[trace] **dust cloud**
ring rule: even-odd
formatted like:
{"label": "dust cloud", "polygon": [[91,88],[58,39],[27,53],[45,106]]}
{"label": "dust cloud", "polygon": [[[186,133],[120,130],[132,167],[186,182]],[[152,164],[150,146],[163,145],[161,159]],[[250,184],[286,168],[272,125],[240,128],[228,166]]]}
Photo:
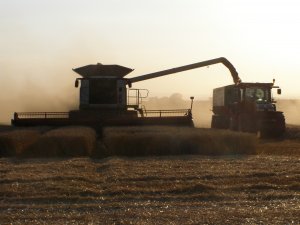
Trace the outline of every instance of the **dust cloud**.
{"label": "dust cloud", "polygon": [[[162,98],[155,97],[149,98],[149,100],[144,102],[146,109],[186,109],[190,108],[191,102],[190,100],[184,99],[182,95],[178,93],[174,93],[169,97],[160,97]],[[195,99],[193,106],[193,115],[195,126],[198,127],[209,128],[211,123],[212,111],[212,99],[204,100],[199,100]],[[300,125],[300,118],[299,114],[300,110],[300,99],[281,99],[276,102],[277,110],[283,112],[285,116],[286,122],[289,125]]]}
{"label": "dust cloud", "polygon": [[300,110],[300,99],[281,99],[277,101],[277,109],[278,111],[282,111],[284,113],[286,121],[287,124],[294,125],[300,125],[300,118],[299,114]]}
{"label": "dust cloud", "polygon": [[[44,112],[49,111],[51,112],[68,111],[77,107],[78,107],[78,95],[72,90],[76,88],[69,86],[62,86],[53,88],[51,84],[44,84],[40,82],[36,81],[28,80],[17,85],[4,79],[1,79],[2,84],[5,83],[6,87],[1,90],[0,101],[1,106],[0,120],[0,124],[9,124],[14,112]],[[54,78],[53,83],[58,82]]]}
{"label": "dust cloud", "polygon": [[[68,78],[62,77],[61,72],[49,77],[45,82],[39,80],[27,78],[18,82],[10,77],[1,77],[1,89],[0,102],[1,106],[0,119],[0,124],[9,124],[14,112],[44,112],[48,111],[53,112],[65,112],[78,108],[79,100],[79,90],[73,87],[73,83],[75,79],[75,76],[69,76]],[[189,109],[191,106],[191,100],[183,98],[183,95],[179,93],[175,93],[167,97],[151,97],[147,99],[142,103],[147,110],[156,109]],[[212,99],[202,100],[194,99],[193,110],[192,110],[195,126],[198,127],[209,128],[211,123],[212,111]],[[299,110],[300,112],[300,99],[281,99],[277,101],[277,110],[284,112],[287,124],[296,125],[300,125]],[[59,71],[51,71],[55,73]]]}
{"label": "dust cloud", "polygon": [[[163,109],[161,110],[167,109],[165,110],[172,109],[189,109],[191,106],[191,100],[185,99],[184,99],[182,94],[178,93],[174,93],[168,97],[151,97],[146,101],[142,102],[146,109],[150,110],[153,109]],[[198,127],[209,128],[211,123],[212,111],[211,112],[212,106],[212,101],[210,100],[200,100],[194,99],[193,108],[192,110],[194,123],[196,127]]]}
{"label": "dust cloud", "polygon": [[[89,38],[88,43],[81,34],[82,30],[70,37],[64,36],[58,43],[49,36],[37,38],[35,34],[28,33],[25,45],[18,42],[13,48],[11,45],[1,46],[8,51],[2,51],[2,56],[0,62],[0,103],[1,107],[0,114],[0,124],[9,124],[14,112],[43,111],[55,112],[62,111],[67,111],[78,108],[79,102],[79,90],[74,87],[75,78],[80,76],[72,71],[72,68],[76,68],[85,65],[93,63],[102,62],[101,59],[105,57],[109,61],[115,62],[113,52],[110,48],[109,42],[96,35]],[[95,49],[95,42],[100,43]],[[24,37],[18,33],[17,37]]]}

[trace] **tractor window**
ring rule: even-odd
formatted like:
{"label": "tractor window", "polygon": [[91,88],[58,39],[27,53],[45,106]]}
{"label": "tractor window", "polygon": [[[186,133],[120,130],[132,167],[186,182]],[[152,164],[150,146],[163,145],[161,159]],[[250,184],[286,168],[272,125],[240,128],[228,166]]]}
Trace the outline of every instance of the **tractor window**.
{"label": "tractor window", "polygon": [[269,93],[267,89],[259,88],[246,88],[245,91],[245,98],[246,100],[257,101],[269,101]]}

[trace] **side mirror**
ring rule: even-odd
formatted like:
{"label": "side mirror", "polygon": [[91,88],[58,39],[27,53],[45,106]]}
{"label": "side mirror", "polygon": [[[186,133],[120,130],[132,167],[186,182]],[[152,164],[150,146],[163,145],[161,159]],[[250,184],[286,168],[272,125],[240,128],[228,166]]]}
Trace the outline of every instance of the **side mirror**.
{"label": "side mirror", "polygon": [[79,84],[79,82],[77,78],[75,81],[75,87],[78,88]]}
{"label": "side mirror", "polygon": [[280,95],[281,95],[281,89],[277,89],[277,94]]}

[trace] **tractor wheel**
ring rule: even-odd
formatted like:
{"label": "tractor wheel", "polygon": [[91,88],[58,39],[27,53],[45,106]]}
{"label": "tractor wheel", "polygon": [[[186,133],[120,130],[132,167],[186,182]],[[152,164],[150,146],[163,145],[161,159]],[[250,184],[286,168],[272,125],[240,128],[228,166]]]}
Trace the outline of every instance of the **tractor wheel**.
{"label": "tractor wheel", "polygon": [[[278,138],[284,134],[286,128],[285,123],[285,119],[283,114],[281,113],[276,113],[270,114],[265,118],[257,120],[257,136],[260,138]],[[271,118],[274,122],[269,123]]]}

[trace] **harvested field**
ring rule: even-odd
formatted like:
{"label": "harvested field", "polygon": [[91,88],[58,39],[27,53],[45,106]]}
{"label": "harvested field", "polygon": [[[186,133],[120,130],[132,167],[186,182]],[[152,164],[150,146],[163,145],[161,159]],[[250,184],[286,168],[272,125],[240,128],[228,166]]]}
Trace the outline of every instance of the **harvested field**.
{"label": "harvested field", "polygon": [[2,224],[149,224],[300,224],[300,158],[291,156],[208,157],[200,156],[177,156],[173,157],[123,158],[110,158],[99,160],[84,158],[77,158],[61,160],[57,159],[34,159],[20,160],[9,158],[0,159],[1,176],[0,189],[0,220]]}
{"label": "harvested field", "polygon": [[[74,127],[51,130],[37,131],[38,139],[32,146],[39,144],[39,150],[44,154],[45,149],[49,152],[54,149],[55,154],[49,155],[57,158],[34,158],[0,158],[0,224],[147,224],[300,224],[300,144],[299,127],[291,127],[281,140],[261,140],[253,139],[253,135],[224,131],[195,129],[195,131],[173,128],[137,128],[109,128],[104,131],[102,139],[95,144],[95,133],[90,129]],[[96,157],[102,157],[106,155],[126,155],[125,149],[131,155],[145,151],[150,155],[163,151],[168,154],[180,154],[176,156],[123,157],[117,156],[102,159],[82,158],[60,158],[61,154],[69,156],[66,149],[82,154],[81,150]],[[190,149],[194,155],[183,155],[182,149]],[[19,132],[6,130],[0,133],[0,137],[10,132]],[[192,140],[193,145],[186,145],[184,140]],[[212,154],[223,148],[223,154]],[[62,144],[64,139],[68,140]]]}

